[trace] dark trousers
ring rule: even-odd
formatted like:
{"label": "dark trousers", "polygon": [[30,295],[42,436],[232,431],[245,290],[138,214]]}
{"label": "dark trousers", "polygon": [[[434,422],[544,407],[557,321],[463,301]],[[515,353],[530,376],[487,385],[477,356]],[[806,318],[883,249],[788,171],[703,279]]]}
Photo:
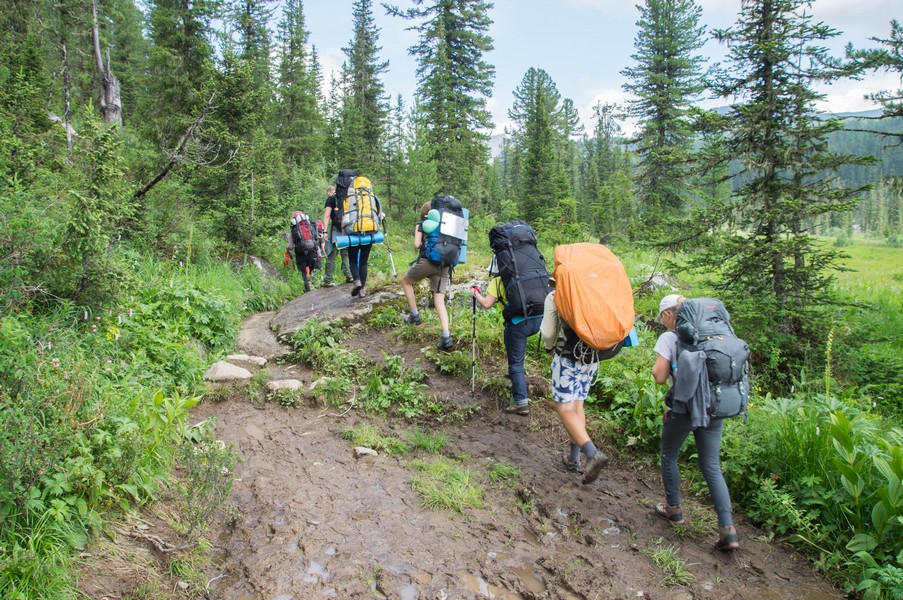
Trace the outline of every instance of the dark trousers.
{"label": "dark trousers", "polygon": [[360,282],[361,286],[366,285],[369,255],[372,248],[372,244],[368,244],[349,247],[349,259],[351,272],[353,279]]}
{"label": "dark trousers", "polygon": [[512,396],[515,404],[526,404],[528,400],[528,393],[525,374],[524,361],[528,338],[539,331],[542,320],[541,318],[531,318],[516,324],[507,321],[504,328],[504,340],[508,364],[508,371],[512,386]]}

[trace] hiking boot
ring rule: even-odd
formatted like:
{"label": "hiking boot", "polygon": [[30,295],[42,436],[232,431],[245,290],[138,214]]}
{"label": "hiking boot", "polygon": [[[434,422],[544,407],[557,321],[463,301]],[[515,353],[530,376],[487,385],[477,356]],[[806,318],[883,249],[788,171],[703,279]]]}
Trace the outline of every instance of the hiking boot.
{"label": "hiking boot", "polygon": [[504,409],[506,413],[516,415],[525,416],[529,415],[529,404],[511,404]]}
{"label": "hiking boot", "polygon": [[353,277],[351,276],[346,276],[345,283],[354,283],[355,281]]}
{"label": "hiking boot", "polygon": [[409,313],[404,320],[405,323],[414,325],[418,325],[422,324],[422,320],[419,314],[415,315]]}
{"label": "hiking boot", "polygon": [[325,288],[329,288],[334,287],[335,284],[331,281],[327,282],[323,282],[320,287]]}
{"label": "hiking boot", "polygon": [[580,465],[579,461],[571,461],[568,457],[564,457],[562,460],[565,470],[569,473],[574,474],[578,474],[580,470]]}
{"label": "hiking boot", "polygon": [[367,290],[363,285],[358,292],[358,296],[362,298],[368,295],[368,291]]}
{"label": "hiking boot", "polygon": [[679,524],[684,522],[681,505],[675,506],[671,506],[666,503],[660,503],[655,506],[655,514],[671,523]]}
{"label": "hiking boot", "polygon": [[351,292],[351,296],[356,297],[360,292],[363,286],[362,285],[359,280],[352,280],[354,286]]}
{"label": "hiking boot", "polygon": [[450,350],[453,346],[453,341],[451,335],[446,337],[441,337],[436,347],[441,350]]}
{"label": "hiking boot", "polygon": [[582,481],[583,484],[588,484],[594,482],[598,477],[602,469],[609,463],[609,458],[603,451],[597,451],[596,455],[586,463],[583,480]]}
{"label": "hiking boot", "polygon": [[738,549],[739,547],[738,537],[735,529],[733,525],[719,528],[719,539],[716,543],[716,549],[723,551],[733,551]]}

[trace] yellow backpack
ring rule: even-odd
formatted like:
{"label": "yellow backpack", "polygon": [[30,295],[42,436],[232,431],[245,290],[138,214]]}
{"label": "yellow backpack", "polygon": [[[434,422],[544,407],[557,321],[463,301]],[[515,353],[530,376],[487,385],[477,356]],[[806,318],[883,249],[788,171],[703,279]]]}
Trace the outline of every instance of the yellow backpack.
{"label": "yellow backpack", "polygon": [[342,228],[346,234],[364,234],[379,231],[380,227],[380,208],[379,201],[373,192],[370,180],[365,177],[359,176],[354,178],[353,184],[349,188],[343,205]]}

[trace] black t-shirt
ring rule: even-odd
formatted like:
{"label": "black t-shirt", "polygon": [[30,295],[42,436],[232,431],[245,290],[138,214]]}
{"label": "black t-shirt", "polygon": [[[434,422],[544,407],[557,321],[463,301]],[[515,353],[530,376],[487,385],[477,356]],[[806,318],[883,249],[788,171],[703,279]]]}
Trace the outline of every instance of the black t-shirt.
{"label": "black t-shirt", "polygon": [[330,217],[333,227],[337,229],[341,229],[342,214],[341,216],[342,209],[338,205],[337,197],[335,195],[331,195],[326,200],[324,208],[330,208],[332,209]]}

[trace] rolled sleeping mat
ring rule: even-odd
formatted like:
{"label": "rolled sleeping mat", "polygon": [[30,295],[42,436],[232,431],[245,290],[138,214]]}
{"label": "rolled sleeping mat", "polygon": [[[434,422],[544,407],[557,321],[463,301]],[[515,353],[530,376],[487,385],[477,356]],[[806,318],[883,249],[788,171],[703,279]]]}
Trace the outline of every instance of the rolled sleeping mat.
{"label": "rolled sleeping mat", "polygon": [[381,243],[385,241],[385,237],[383,232],[376,232],[372,234],[355,235],[342,235],[336,236],[335,245],[341,249],[353,246]]}

